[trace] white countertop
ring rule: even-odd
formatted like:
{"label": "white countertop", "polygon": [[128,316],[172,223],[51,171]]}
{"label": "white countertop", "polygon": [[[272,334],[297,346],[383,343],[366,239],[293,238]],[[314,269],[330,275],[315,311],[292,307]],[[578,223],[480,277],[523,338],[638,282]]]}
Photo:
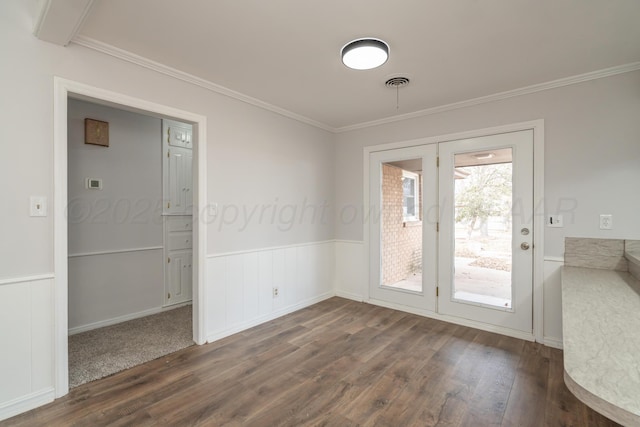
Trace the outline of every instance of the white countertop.
{"label": "white countertop", "polygon": [[640,282],[625,272],[574,267],[562,267],[562,300],[565,379],[572,392],[587,404],[615,421],[625,425],[640,425]]}

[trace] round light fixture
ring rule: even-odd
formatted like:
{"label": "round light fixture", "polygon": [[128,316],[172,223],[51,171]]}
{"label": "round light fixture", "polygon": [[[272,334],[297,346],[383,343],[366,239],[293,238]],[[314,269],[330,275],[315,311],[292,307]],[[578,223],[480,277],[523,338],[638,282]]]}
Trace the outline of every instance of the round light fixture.
{"label": "round light fixture", "polygon": [[342,61],[347,67],[358,70],[364,70],[376,68],[384,64],[387,60],[389,56],[389,47],[384,41],[373,38],[361,38],[347,43],[341,50]]}

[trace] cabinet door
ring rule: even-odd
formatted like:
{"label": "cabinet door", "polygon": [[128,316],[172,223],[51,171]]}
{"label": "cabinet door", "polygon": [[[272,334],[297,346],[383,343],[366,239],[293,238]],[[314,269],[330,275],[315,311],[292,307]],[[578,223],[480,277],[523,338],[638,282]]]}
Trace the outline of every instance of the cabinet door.
{"label": "cabinet door", "polygon": [[183,157],[183,169],[184,173],[183,177],[184,199],[184,208],[183,212],[187,214],[192,214],[193,196],[192,192],[193,180],[192,172],[193,156],[191,150],[184,150]]}
{"label": "cabinet door", "polygon": [[192,126],[184,123],[167,120],[163,120],[163,136],[162,140],[163,158],[163,213],[173,215],[191,215],[193,198],[192,193],[192,160],[193,156],[192,149]]}
{"label": "cabinet door", "polygon": [[187,148],[192,149],[192,130],[191,126],[182,123],[169,121],[165,121],[165,129],[167,141],[170,146]]}
{"label": "cabinet door", "polygon": [[164,196],[167,201],[165,208],[165,213],[174,214],[191,214],[193,201],[192,190],[192,160],[193,158],[191,149],[171,148],[167,152],[167,157],[165,177],[166,189]]}
{"label": "cabinet door", "polygon": [[188,252],[190,253],[185,253],[184,260],[184,264],[182,268],[181,277],[181,289],[179,290],[179,294],[180,302],[190,301],[192,298],[192,252]]}
{"label": "cabinet door", "polygon": [[185,197],[186,189],[184,181],[185,181],[186,172],[185,151],[176,148],[168,150],[168,158],[167,177],[168,191],[167,195],[168,203],[166,209],[166,213],[181,213],[186,211],[186,201]]}
{"label": "cabinet door", "polygon": [[166,284],[165,285],[166,290],[165,301],[165,305],[171,305],[191,300],[192,290],[192,255],[191,251],[172,252],[169,256],[169,261],[167,264]]}

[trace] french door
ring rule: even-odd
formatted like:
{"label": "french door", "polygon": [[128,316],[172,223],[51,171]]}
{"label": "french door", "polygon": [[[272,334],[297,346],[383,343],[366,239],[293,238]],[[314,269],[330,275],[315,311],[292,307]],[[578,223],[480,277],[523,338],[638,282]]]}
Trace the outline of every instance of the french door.
{"label": "french door", "polygon": [[371,153],[370,164],[371,177],[370,194],[371,208],[369,212],[370,248],[372,256],[370,275],[371,281],[370,298],[427,310],[434,311],[437,276],[437,168],[437,147],[436,144]]}
{"label": "french door", "polygon": [[532,274],[533,210],[533,130],[527,130],[487,136],[370,153],[370,227],[370,298],[435,312],[444,315],[528,333],[532,332],[533,286]]}

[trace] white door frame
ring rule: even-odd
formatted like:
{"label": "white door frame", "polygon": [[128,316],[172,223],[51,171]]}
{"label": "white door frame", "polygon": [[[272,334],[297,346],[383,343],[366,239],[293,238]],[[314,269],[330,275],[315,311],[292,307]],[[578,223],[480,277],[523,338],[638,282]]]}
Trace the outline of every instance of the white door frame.
{"label": "white door frame", "polygon": [[364,296],[364,300],[370,303],[389,307],[441,320],[538,342],[544,342],[543,294],[544,284],[544,239],[545,217],[544,192],[544,119],[530,121],[456,133],[364,147],[363,152],[363,212],[367,213],[370,206],[370,153],[427,144],[431,144],[525,130],[533,130],[534,149],[533,205],[534,209],[533,230],[533,330],[532,334],[522,334],[506,328],[495,327],[482,323],[440,314],[436,312],[417,309],[372,299],[369,290],[370,279],[369,274],[370,252],[369,221],[363,220],[363,235],[366,263]]}
{"label": "white door frame", "polygon": [[194,164],[193,185],[194,191],[193,254],[193,339],[198,345],[206,342],[204,313],[206,312],[205,304],[206,242],[206,221],[200,220],[206,211],[205,207],[207,190],[206,170],[206,117],[152,102],[65,79],[54,77],[54,148],[54,198],[53,215],[54,237],[54,380],[56,397],[64,396],[69,392],[68,373],[68,243],[67,231],[68,227],[66,214],[67,196],[67,102],[69,97],[97,101],[130,111],[146,112],[165,117],[193,123],[197,136],[194,140]]}

